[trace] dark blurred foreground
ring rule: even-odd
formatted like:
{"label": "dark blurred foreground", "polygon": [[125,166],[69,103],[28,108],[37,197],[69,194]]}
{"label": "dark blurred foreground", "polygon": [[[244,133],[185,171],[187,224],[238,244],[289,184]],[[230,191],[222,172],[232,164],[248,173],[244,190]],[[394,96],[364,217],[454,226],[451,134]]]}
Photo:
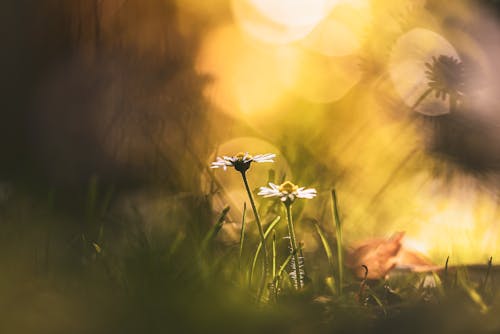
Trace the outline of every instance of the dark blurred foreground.
{"label": "dark blurred foreground", "polygon": [[[55,213],[45,204],[14,195],[3,204],[0,264],[2,269],[0,277],[0,333],[274,333],[484,333],[495,333],[500,330],[498,285],[500,278],[496,266],[488,270],[487,266],[467,272],[450,267],[446,274],[441,271],[438,276],[409,273],[394,274],[388,281],[368,281],[363,285],[360,279],[348,274],[343,297],[333,293],[325,279],[329,274],[328,262],[323,253],[310,261],[310,282],[300,295],[285,289],[276,303],[260,305],[255,302],[255,290],[247,288],[246,279],[238,270],[238,247],[213,240],[201,248],[210,227],[198,222],[215,221],[204,198],[170,198],[163,225],[146,224],[140,207],[129,215],[110,211],[98,204],[82,222],[68,222],[69,217]],[[250,260],[257,237],[254,225],[249,231],[244,263]],[[84,233],[76,233],[67,226],[81,226]],[[35,219],[39,224],[32,226]]]}

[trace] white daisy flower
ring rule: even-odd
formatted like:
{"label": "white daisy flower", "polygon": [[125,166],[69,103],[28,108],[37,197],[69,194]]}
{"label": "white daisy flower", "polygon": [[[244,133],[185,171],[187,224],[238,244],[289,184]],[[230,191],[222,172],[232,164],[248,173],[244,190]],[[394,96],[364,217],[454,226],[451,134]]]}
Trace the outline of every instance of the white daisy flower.
{"label": "white daisy flower", "polygon": [[273,183],[269,183],[269,187],[261,187],[258,195],[265,197],[278,197],[286,204],[290,204],[294,202],[296,198],[313,199],[317,194],[316,189],[310,188],[300,187],[296,185],[289,181],[287,181],[278,186]]}
{"label": "white daisy flower", "polygon": [[251,163],[254,162],[260,163],[267,162],[274,162],[273,158],[277,156],[271,153],[255,155],[256,156],[249,155],[248,152],[244,153],[241,152],[233,156],[229,156],[217,157],[215,162],[211,162],[211,168],[222,168],[225,170],[229,167],[233,167],[240,172],[244,172],[249,169]]}

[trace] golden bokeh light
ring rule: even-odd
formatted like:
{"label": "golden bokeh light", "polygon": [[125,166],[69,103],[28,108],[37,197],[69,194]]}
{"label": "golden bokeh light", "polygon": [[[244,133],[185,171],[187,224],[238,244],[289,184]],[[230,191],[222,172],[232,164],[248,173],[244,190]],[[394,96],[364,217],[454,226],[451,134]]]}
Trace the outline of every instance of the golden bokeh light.
{"label": "golden bokeh light", "polygon": [[[289,136],[305,136],[300,142],[314,164],[319,160],[327,166],[337,187],[345,218],[345,239],[348,244],[374,237],[387,237],[398,231],[404,231],[406,245],[428,255],[438,264],[449,255],[462,262],[482,261],[486,254],[497,255],[496,236],[488,224],[499,216],[493,212],[494,203],[484,190],[476,187],[465,187],[475,199],[463,199],[463,190],[453,184],[447,193],[445,180],[438,189],[432,185],[437,178],[433,172],[437,161],[427,153],[427,145],[434,140],[432,130],[410,120],[415,112],[429,116],[437,116],[450,113],[450,98],[437,98],[435,92],[425,95],[430,86],[426,64],[443,55],[459,61],[466,59],[489,71],[492,65],[480,43],[467,32],[443,27],[421,1],[401,4],[396,14],[386,14],[391,2],[337,1],[307,21],[303,16],[295,20],[293,5],[282,16],[278,15],[281,4],[247,1],[232,1],[234,22],[217,27],[206,34],[197,62],[198,70],[213,76],[214,80],[204,92],[214,105],[251,128],[251,135],[260,134],[276,145],[288,145]],[[237,223],[245,193],[238,174],[225,172],[216,177],[233,178],[219,182],[232,185],[223,192],[237,208],[232,219]],[[473,82],[479,82],[472,106],[495,105],[491,97],[491,83],[478,73]],[[302,214],[322,222],[329,203],[327,191],[319,194],[315,204],[309,204]],[[219,150],[220,154],[242,151],[238,144]],[[294,163],[302,163],[293,148],[287,154]],[[257,166],[262,174],[258,179],[265,180],[269,166]],[[467,202],[463,215],[458,214],[461,200]],[[482,107],[470,113],[487,113],[491,108]],[[299,172],[307,168],[301,165],[287,168]],[[454,183],[467,177],[456,174]],[[270,152],[277,152],[277,147],[269,146]],[[217,208],[221,209],[226,202],[220,201]],[[378,29],[382,21],[385,30]],[[450,236],[440,242],[442,235]],[[307,240],[313,246],[315,240]],[[311,180],[320,184],[322,180]]]}
{"label": "golden bokeh light", "polygon": [[471,177],[453,176],[450,182],[430,181],[425,185],[418,199],[421,210],[414,217],[419,217],[413,224],[411,233],[428,247],[429,255],[436,259],[443,259],[450,255],[455,263],[472,263],[485,261],[490,256],[498,256],[498,243],[500,236],[500,230],[492,222],[500,220],[500,213],[494,196],[480,186]]}
{"label": "golden bokeh light", "polygon": [[208,99],[214,103],[220,109],[236,117],[244,117],[257,112],[266,111],[274,105],[284,92],[284,88],[279,79],[276,71],[278,63],[274,49],[266,48],[245,38],[234,25],[228,25],[216,29],[209,34],[200,52],[197,66],[199,71],[213,76],[214,82],[207,87],[205,93]]}
{"label": "golden bokeh light", "polygon": [[311,1],[301,0],[250,0],[249,2],[260,12],[269,19],[277,23],[287,26],[313,26],[317,24],[333,6],[337,0],[315,0]]}
{"label": "golden bokeh light", "polygon": [[326,56],[298,47],[283,47],[280,52],[280,78],[286,86],[298,96],[310,101],[317,103],[328,103],[333,102],[343,97],[360,79],[362,74],[358,56],[330,57]]}
{"label": "golden bokeh light", "polygon": [[316,0],[312,1],[296,0],[292,1],[274,0],[232,0],[232,6],[235,17],[243,30],[255,39],[268,43],[279,44],[284,44],[296,41],[307,35],[330,11],[335,4],[336,0]]}
{"label": "golden bokeh light", "polygon": [[338,4],[325,19],[320,22],[302,41],[303,46],[315,52],[328,56],[334,56],[338,57],[350,55],[357,52],[361,49],[362,43],[371,20],[371,6],[365,1],[364,3],[352,4]]}

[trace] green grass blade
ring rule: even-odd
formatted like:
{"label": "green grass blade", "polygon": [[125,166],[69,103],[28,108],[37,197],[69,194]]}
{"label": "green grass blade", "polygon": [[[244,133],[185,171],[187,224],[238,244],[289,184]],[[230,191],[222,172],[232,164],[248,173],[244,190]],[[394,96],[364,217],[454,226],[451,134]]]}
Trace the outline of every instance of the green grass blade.
{"label": "green grass blade", "polygon": [[450,256],[448,256],[446,260],[445,265],[443,277],[443,285],[445,289],[448,288],[448,274],[449,262]]}
{"label": "green grass blade", "polygon": [[283,263],[280,267],[280,268],[276,276],[276,277],[280,277],[285,269],[287,265],[288,265],[292,258],[294,254],[292,253],[290,253]]}
{"label": "green grass blade", "polygon": [[338,289],[339,295],[342,295],[343,280],[344,272],[343,250],[342,231],[342,227],[340,218],[339,214],[338,203],[335,189],[332,189],[331,195],[332,197],[332,204],[334,220],[335,229],[336,233],[337,247],[337,252],[338,274]]}
{"label": "green grass blade", "polygon": [[286,267],[289,263],[293,257],[301,248],[301,246],[299,246],[299,248],[295,251],[297,252],[291,252],[285,260],[280,267],[276,276],[276,277],[280,277],[285,269]]}
{"label": "green grass blade", "polygon": [[181,232],[178,232],[176,236],[169,249],[168,256],[169,259],[174,255],[179,247],[185,239],[185,234]]}
{"label": "green grass blade", "polygon": [[[302,246],[299,245],[299,247],[295,252],[291,252],[287,257],[280,267],[277,273],[273,278],[273,281],[275,285],[275,287],[278,291],[279,287],[280,279],[286,267],[290,262],[293,257],[298,252],[299,252]],[[290,280],[290,284],[293,285],[291,281]],[[288,279],[290,279],[290,278],[287,274]]]}
{"label": "green grass blade", "polygon": [[276,232],[274,231],[273,230],[272,248],[272,277],[274,278],[276,274],[276,236]]}
{"label": "green grass blade", "polygon": [[217,221],[209,230],[203,239],[200,246],[198,253],[198,263],[201,276],[206,280],[210,276],[212,271],[217,265],[217,263],[221,258],[216,258],[214,262],[211,263],[211,266],[207,266],[205,254],[210,243],[217,235],[221,229],[225,221],[225,218],[231,207],[226,206],[222,211]]}
{"label": "green grass blade", "polygon": [[457,269],[457,282],[458,286],[462,288],[466,292],[469,297],[478,307],[481,313],[488,313],[489,309],[480,293],[476,289],[473,285],[473,283],[469,280],[467,272],[465,268],[461,270]]}
{"label": "green grass blade", "polygon": [[436,283],[436,290],[439,297],[443,297],[445,296],[445,292],[443,283],[441,279],[437,273],[436,272],[432,272],[432,276],[434,280]]}
{"label": "green grass blade", "polygon": [[245,235],[246,219],[245,221],[246,211],[246,202],[244,202],[242,217],[241,229],[240,233],[239,250],[239,260],[240,270],[241,268],[241,261],[242,257],[243,249]]}
{"label": "green grass blade", "polygon": [[225,221],[225,219],[231,207],[227,206],[226,206],[222,211],[216,223],[210,229],[205,236],[201,244],[201,246],[200,250],[203,252],[206,248],[207,247],[209,242],[214,239],[221,229]]}
{"label": "green grass blade", "polygon": [[336,284],[334,276],[329,276],[325,278],[325,283],[328,288],[333,295],[336,295],[337,293],[336,288]]}
{"label": "green grass blade", "polygon": [[[251,286],[252,281],[258,257],[262,248],[262,241],[260,241],[255,253],[252,263],[249,280],[249,286]],[[280,216],[277,216],[271,223],[267,229],[264,233],[264,240],[267,240],[267,238],[270,233],[274,228],[280,220]]]}
{"label": "green grass blade", "polygon": [[479,307],[481,313],[487,313],[489,310],[489,308],[484,301],[481,295],[479,294],[475,288],[474,288],[468,283],[463,280],[461,282],[462,287],[469,296],[472,301]]}
{"label": "green grass blade", "polygon": [[487,313],[489,310],[488,306],[486,304],[480,294],[474,289],[469,287],[467,290],[466,290],[471,298],[480,308],[481,313]]}
{"label": "green grass blade", "polygon": [[368,293],[373,299],[376,303],[382,310],[384,314],[385,317],[387,317],[387,310],[386,308],[379,297],[376,295],[374,291],[373,291],[368,287],[367,291]]}
{"label": "green grass blade", "polygon": [[332,267],[332,271],[335,272],[335,265],[332,251],[324,233],[318,223],[315,222],[314,225],[318,234],[320,238],[327,257],[330,265]]}
{"label": "green grass blade", "polygon": [[487,290],[486,289],[492,266],[492,257],[490,257],[488,261],[488,265],[484,280],[483,281],[481,285],[480,289],[483,293]]}

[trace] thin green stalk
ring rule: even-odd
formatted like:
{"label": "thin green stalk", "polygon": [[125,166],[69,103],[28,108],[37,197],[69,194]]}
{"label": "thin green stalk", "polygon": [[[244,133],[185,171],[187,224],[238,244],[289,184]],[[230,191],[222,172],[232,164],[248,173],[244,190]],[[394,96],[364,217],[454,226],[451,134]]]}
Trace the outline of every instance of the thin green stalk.
{"label": "thin green stalk", "polygon": [[314,223],[314,225],[319,236],[326,254],[328,261],[329,265],[331,266],[333,274],[335,271],[335,265],[333,255],[333,253],[331,249],[327,239],[318,223]]}
{"label": "thin green stalk", "polygon": [[245,230],[246,224],[245,226],[246,220],[245,222],[246,210],[246,202],[244,202],[244,205],[242,215],[242,219],[240,236],[239,247],[239,267],[241,271],[241,264],[243,249],[245,234]]}
{"label": "thin green stalk", "polygon": [[488,265],[486,274],[483,282],[482,283],[481,290],[483,293],[486,289],[486,286],[489,278],[492,266],[492,257],[490,257],[488,261]]}
{"label": "thin green stalk", "polygon": [[168,255],[168,259],[172,258],[172,257],[175,253],[181,244],[185,239],[186,235],[184,233],[180,232],[178,233],[177,233],[176,237],[172,243],[169,249]]}
{"label": "thin green stalk", "polygon": [[446,289],[448,286],[448,271],[449,261],[450,257],[448,256],[445,263],[444,274],[444,285]]}
{"label": "thin green stalk", "polygon": [[[206,234],[201,243],[200,247],[198,251],[198,255],[199,267],[201,271],[201,275],[205,278],[209,277],[211,270],[217,266],[217,263],[212,263],[212,269],[210,269],[206,262],[206,254],[210,244],[215,238],[219,232],[222,228],[225,222],[225,219],[231,207],[226,206],[222,211],[216,223],[209,230]],[[220,258],[217,259],[220,261]]]}
{"label": "thin green stalk", "polygon": [[273,230],[272,245],[272,255],[271,253],[272,258],[271,271],[272,269],[271,283],[268,284],[270,293],[270,300],[274,302],[276,302],[278,297],[278,293],[277,286],[275,279],[274,280],[276,273],[276,258],[277,254],[276,249],[276,232],[277,231]]}
{"label": "thin green stalk", "polygon": [[438,273],[434,272],[432,272],[432,274],[433,278],[436,283],[436,287],[437,295],[440,297],[444,297],[445,295],[445,289],[444,291],[445,286],[444,286],[442,281]]}
{"label": "thin green stalk", "polygon": [[264,259],[264,274],[263,283],[267,282],[268,264],[268,256],[265,238],[262,226],[260,219],[253,197],[252,193],[248,184],[247,178],[245,172],[241,172],[242,177],[250,202],[255,218],[259,233],[261,239],[263,255]]}
{"label": "thin green stalk", "polygon": [[366,265],[362,265],[365,271],[364,277],[361,283],[360,282],[360,286],[358,294],[358,300],[360,304],[364,305],[365,301],[364,295],[365,293],[368,274],[369,271],[367,266]]}
{"label": "thin green stalk", "polygon": [[417,100],[413,105],[411,108],[413,110],[433,91],[433,89],[432,88],[428,88]]}
{"label": "thin green stalk", "polygon": [[287,213],[287,220],[290,240],[290,244],[293,255],[293,257],[295,264],[296,286],[297,290],[298,289],[302,288],[302,283],[300,271],[300,264],[299,260],[297,244],[296,239],[293,223],[291,212],[291,204],[285,204],[286,209]]}
{"label": "thin green stalk", "polygon": [[[258,246],[254,255],[251,268],[249,281],[249,285],[251,285],[253,278],[253,276],[255,269],[258,257],[260,253],[261,249],[263,249],[263,243],[259,242]],[[264,234],[264,238],[266,241],[270,233],[274,228],[280,220],[282,218],[278,215],[271,223]]]}
{"label": "thin green stalk", "polygon": [[227,206],[222,210],[222,211],[216,223],[210,229],[205,236],[201,243],[200,252],[201,253],[203,253],[207,247],[210,241],[218,234],[222,227],[225,221],[225,218],[228,213],[231,207]]}
{"label": "thin green stalk", "polygon": [[341,221],[339,215],[338,204],[335,189],[332,189],[331,196],[332,196],[333,212],[336,235],[337,245],[337,252],[338,274],[338,291],[340,296],[342,295],[343,281],[344,272],[343,271],[344,267],[343,256],[342,228]]}
{"label": "thin green stalk", "polygon": [[272,248],[272,277],[274,278],[276,275],[276,258],[277,254],[276,249],[276,232],[274,231],[273,230]]}
{"label": "thin green stalk", "polygon": [[485,313],[488,312],[489,308],[481,295],[472,284],[468,278],[467,273],[465,269],[459,271],[457,268],[457,282],[463,290],[467,293],[469,297],[479,308],[481,313]]}
{"label": "thin green stalk", "polygon": [[387,317],[387,310],[386,308],[379,297],[376,294],[368,285],[366,289],[368,293],[378,305],[382,310],[384,314],[385,317]]}
{"label": "thin green stalk", "polygon": [[296,253],[290,253],[286,259],[285,260],[280,267],[276,276],[274,277],[276,278],[280,277],[285,269],[287,265],[288,265],[292,258]]}

